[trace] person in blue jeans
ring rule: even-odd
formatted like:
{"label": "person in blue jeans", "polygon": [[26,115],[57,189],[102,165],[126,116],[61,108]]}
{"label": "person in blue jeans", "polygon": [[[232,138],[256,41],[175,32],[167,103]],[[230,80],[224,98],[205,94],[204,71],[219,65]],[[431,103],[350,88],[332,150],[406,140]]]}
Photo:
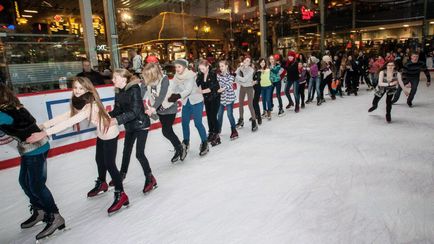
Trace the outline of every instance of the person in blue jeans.
{"label": "person in blue jeans", "polygon": [[257,73],[257,79],[261,86],[262,103],[263,105],[264,114],[263,116],[267,118],[269,120],[271,120],[272,103],[273,85],[271,79],[272,75],[271,74],[271,70],[268,68],[267,63],[265,59],[261,58],[258,62],[259,65]]}
{"label": "person in blue jeans", "polygon": [[9,88],[0,83],[0,130],[5,134],[15,139],[18,143],[17,148],[21,156],[21,166],[19,176],[19,182],[24,192],[29,197],[32,216],[21,224],[22,229],[30,228],[43,220],[46,224],[45,228],[36,236],[37,240],[44,238],[54,233],[56,230],[65,228],[65,221],[60,214],[53,197],[50,191],[46,185],[47,175],[47,157],[50,145],[46,137],[33,143],[27,143],[26,139],[30,137],[34,132],[40,132],[41,130],[36,124],[34,117],[28,112]]}
{"label": "person in blue jeans", "polygon": [[201,140],[200,151],[199,155],[204,156],[209,152],[209,148],[207,140],[207,134],[202,122],[203,106],[204,108],[203,98],[201,90],[196,83],[196,74],[192,71],[188,69],[188,61],[184,59],[178,59],[174,61],[176,73],[173,79],[174,83],[172,94],[168,99],[169,102],[175,102],[179,99],[182,99],[183,106],[182,109],[182,115],[183,145],[186,152],[188,151],[190,140],[190,121],[193,116],[195,126],[199,133]]}
{"label": "person in blue jeans", "polygon": [[221,134],[223,122],[223,115],[226,108],[227,112],[227,116],[230,122],[231,128],[231,132],[230,139],[233,140],[238,138],[238,133],[236,129],[236,125],[235,120],[233,113],[233,106],[236,99],[235,92],[233,88],[233,84],[235,80],[235,77],[229,73],[229,64],[227,60],[221,60],[219,63],[220,74],[217,74],[217,79],[219,83],[220,88],[218,91],[221,95],[220,101],[220,105],[217,117],[219,126],[219,130]]}
{"label": "person in blue jeans", "polygon": [[288,57],[286,67],[287,82],[285,88],[285,94],[287,97],[289,103],[286,108],[289,109],[294,103],[291,98],[290,91],[291,86],[294,84],[294,91],[296,88],[296,84],[295,83],[299,78],[298,66],[298,62],[296,59],[296,54],[293,50],[288,52]]}

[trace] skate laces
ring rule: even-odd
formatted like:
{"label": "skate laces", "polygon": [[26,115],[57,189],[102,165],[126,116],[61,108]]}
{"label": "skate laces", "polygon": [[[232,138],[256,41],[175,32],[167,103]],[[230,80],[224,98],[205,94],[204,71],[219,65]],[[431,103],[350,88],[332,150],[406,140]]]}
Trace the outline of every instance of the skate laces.
{"label": "skate laces", "polygon": [[43,222],[48,223],[46,224],[51,224],[54,220],[54,215],[50,213],[45,213],[44,215]]}

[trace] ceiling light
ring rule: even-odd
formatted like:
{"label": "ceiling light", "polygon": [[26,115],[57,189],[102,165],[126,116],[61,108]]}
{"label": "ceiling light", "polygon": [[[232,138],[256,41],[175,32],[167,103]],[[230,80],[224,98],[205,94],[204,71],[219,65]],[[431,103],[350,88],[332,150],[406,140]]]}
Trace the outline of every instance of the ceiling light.
{"label": "ceiling light", "polygon": [[408,26],[410,25],[407,24],[403,25],[403,27],[410,27]]}
{"label": "ceiling light", "polygon": [[34,16],[30,15],[21,15],[22,17],[27,18],[32,18]]}
{"label": "ceiling light", "polygon": [[24,10],[24,12],[29,13],[38,13],[38,11],[34,10]]}
{"label": "ceiling light", "polygon": [[379,30],[385,30],[385,28],[384,27],[380,27]]}

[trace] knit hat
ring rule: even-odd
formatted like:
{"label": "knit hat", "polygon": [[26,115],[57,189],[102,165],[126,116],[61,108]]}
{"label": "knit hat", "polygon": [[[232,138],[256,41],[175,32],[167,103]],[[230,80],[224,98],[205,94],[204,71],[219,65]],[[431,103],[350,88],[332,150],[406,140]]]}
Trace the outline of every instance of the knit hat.
{"label": "knit hat", "polygon": [[280,55],[278,54],[274,54],[273,56],[276,61],[279,61],[280,59]]}
{"label": "knit hat", "polygon": [[296,58],[296,54],[297,56],[296,52],[295,52],[291,50],[291,51],[288,52],[288,57],[291,56],[295,58]]}
{"label": "knit hat", "polygon": [[146,63],[159,63],[158,58],[156,56],[150,55],[152,56],[148,56],[146,59]]}
{"label": "knit hat", "polygon": [[183,59],[179,58],[181,59],[176,59],[174,62],[175,65],[178,64],[186,68],[188,67],[188,61],[185,59]]}

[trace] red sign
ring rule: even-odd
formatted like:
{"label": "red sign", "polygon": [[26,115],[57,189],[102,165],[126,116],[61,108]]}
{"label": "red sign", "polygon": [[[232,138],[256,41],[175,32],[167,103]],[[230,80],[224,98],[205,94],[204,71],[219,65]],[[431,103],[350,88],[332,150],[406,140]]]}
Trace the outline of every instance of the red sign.
{"label": "red sign", "polygon": [[247,42],[243,42],[242,41],[241,46],[249,46],[249,43]]}
{"label": "red sign", "polygon": [[310,10],[311,9],[306,9],[305,6],[302,6],[301,8],[302,20],[308,20],[312,19],[314,15],[314,11]]}
{"label": "red sign", "polygon": [[0,12],[4,10],[4,6],[0,4]]}

